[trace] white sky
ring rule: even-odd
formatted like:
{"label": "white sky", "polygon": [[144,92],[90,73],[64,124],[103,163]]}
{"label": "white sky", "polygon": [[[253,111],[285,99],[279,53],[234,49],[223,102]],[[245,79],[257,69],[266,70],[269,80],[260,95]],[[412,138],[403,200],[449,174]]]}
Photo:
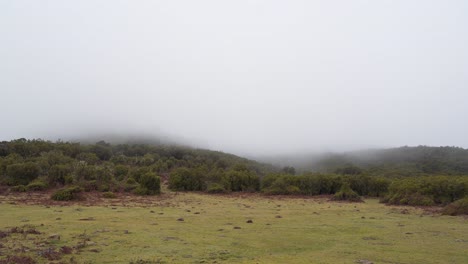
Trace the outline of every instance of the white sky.
{"label": "white sky", "polygon": [[408,145],[454,145],[468,148],[468,1],[395,0],[389,1],[326,0],[322,1],[114,1],[4,1],[0,3],[0,140],[19,138],[66,138],[98,132],[155,134],[181,138],[198,146],[240,154],[267,154],[298,151],[337,150]]}

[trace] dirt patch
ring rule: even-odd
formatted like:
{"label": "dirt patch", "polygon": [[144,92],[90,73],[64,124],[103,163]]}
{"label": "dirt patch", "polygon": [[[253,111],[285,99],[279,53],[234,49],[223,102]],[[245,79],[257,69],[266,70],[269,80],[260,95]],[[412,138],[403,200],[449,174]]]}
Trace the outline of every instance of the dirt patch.
{"label": "dirt patch", "polygon": [[9,233],[1,231],[0,232],[0,239],[7,237],[9,234]]}
{"label": "dirt patch", "polygon": [[38,255],[49,260],[57,260],[61,259],[61,253],[56,251],[52,248],[48,248],[48,249],[38,252]]}
{"label": "dirt patch", "polygon": [[0,264],[9,264],[13,263],[18,264],[36,264],[37,262],[33,259],[31,257],[25,256],[7,256],[7,258],[2,260],[0,260]]}
{"label": "dirt patch", "polygon": [[66,246],[62,246],[60,249],[60,252],[63,254],[71,254],[73,251],[74,250],[70,247]]}

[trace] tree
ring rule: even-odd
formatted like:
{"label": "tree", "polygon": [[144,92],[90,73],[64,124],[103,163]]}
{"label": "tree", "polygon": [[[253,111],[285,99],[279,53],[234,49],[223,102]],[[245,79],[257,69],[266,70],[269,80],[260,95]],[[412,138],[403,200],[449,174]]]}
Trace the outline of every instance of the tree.
{"label": "tree", "polygon": [[40,169],[38,165],[32,162],[25,162],[27,163],[22,163],[14,164],[7,166],[7,175],[9,178],[9,184],[12,185],[26,185],[38,177],[40,173]]}
{"label": "tree", "polygon": [[142,188],[146,189],[146,194],[149,195],[160,194],[160,177],[158,177],[155,173],[149,172],[143,175],[142,175],[140,180],[140,184]]}
{"label": "tree", "polygon": [[171,173],[169,179],[169,188],[173,190],[180,191],[201,191],[205,189],[205,184],[203,175],[200,170],[194,169],[182,168],[178,168]]}
{"label": "tree", "polygon": [[287,174],[294,175],[296,174],[296,171],[294,167],[290,166],[285,166],[282,170],[283,172]]}

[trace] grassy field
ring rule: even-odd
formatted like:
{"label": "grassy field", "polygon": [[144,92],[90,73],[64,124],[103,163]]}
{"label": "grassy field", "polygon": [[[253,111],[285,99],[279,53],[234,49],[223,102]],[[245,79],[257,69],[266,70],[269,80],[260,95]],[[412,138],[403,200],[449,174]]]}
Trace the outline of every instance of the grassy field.
{"label": "grassy field", "polygon": [[369,261],[376,263],[468,263],[468,223],[466,218],[442,216],[415,208],[407,207],[386,206],[371,198],[356,204],[331,202],[324,198],[263,197],[258,195],[220,196],[191,193],[168,193],[158,197],[140,198],[132,196],[113,199],[89,199],[84,202],[72,204],[48,203],[47,195],[23,196],[0,196],[0,238],[0,262],[10,256],[29,256],[39,263],[272,263],[365,263]]}

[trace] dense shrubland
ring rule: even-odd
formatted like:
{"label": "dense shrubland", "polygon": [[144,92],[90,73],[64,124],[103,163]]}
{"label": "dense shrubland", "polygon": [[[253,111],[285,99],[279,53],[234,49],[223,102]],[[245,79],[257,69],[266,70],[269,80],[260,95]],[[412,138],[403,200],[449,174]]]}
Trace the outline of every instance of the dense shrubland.
{"label": "dense shrubland", "polygon": [[[166,183],[169,189],[175,191],[195,191],[211,193],[246,192],[261,192],[268,195],[330,195],[336,200],[360,201],[362,196],[380,197],[381,201],[385,203],[403,205],[450,205],[455,208],[466,206],[466,202],[457,202],[468,196],[468,177],[457,174],[435,175],[428,173],[407,174],[409,170],[407,162],[397,163],[402,159],[391,155],[393,163],[390,171],[385,164],[378,166],[358,166],[346,163],[339,167],[330,165],[330,173],[312,173],[308,172],[297,174],[293,167],[278,168],[224,153],[178,146],[139,144],[126,144],[112,145],[102,141],[95,144],[87,144],[18,139],[13,141],[0,143],[0,185],[9,186],[10,191],[23,192],[55,189],[52,199],[59,200],[68,200],[80,197],[79,193],[85,191],[99,191],[111,198],[118,192],[130,192],[140,195],[153,195],[161,193],[161,185]],[[464,171],[463,151],[456,148],[448,158],[439,153],[451,152],[444,148],[437,154],[440,160],[449,160],[456,156],[459,167],[448,166],[443,162],[435,160],[436,167],[426,163],[423,168],[448,168],[452,171]],[[414,159],[419,159],[422,149],[418,148],[419,154]],[[433,161],[430,154],[426,159]],[[396,172],[388,175],[389,171]]]}
{"label": "dense shrubland", "polygon": [[95,144],[85,144],[65,142],[52,142],[40,140],[19,139],[8,142],[0,142],[0,185],[9,186],[11,191],[23,192],[28,191],[41,191],[49,189],[59,189],[58,194],[54,196],[59,200],[66,200],[70,197],[77,197],[68,193],[68,186],[76,186],[80,188],[75,190],[89,191],[112,192],[131,192],[142,195],[160,194],[161,180],[168,181],[171,189],[181,191],[209,191],[213,192],[236,191],[259,191],[260,177],[265,174],[274,170],[273,166],[263,164],[225,153],[178,146],[142,144],[126,144],[112,145],[102,141]]}

